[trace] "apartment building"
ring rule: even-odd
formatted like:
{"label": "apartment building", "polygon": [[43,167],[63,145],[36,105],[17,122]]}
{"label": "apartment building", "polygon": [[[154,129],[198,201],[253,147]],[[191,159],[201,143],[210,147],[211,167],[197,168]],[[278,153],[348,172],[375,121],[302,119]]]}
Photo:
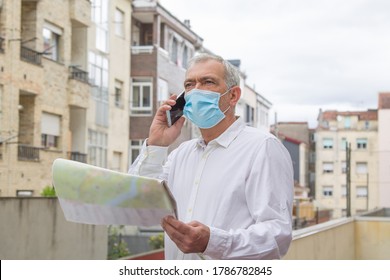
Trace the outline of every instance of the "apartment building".
{"label": "apartment building", "polygon": [[[189,20],[182,22],[174,16],[155,0],[133,0],[131,52],[131,77],[130,110],[130,147],[129,158],[130,164],[138,155],[143,142],[148,135],[151,122],[155,113],[161,102],[173,94],[179,94],[183,89],[184,78],[188,60],[195,55],[196,51],[201,51],[203,39],[191,30]],[[193,130],[190,121],[186,123],[179,138],[171,148],[173,148],[183,141],[192,138]]]}
{"label": "apartment building", "polygon": [[345,216],[347,212],[347,163],[346,149],[347,145],[351,145],[350,170],[350,180],[351,214],[353,215],[379,206],[378,181],[378,114],[377,110],[372,110],[353,112],[325,111],[320,110],[318,118],[318,126],[316,130],[316,200],[328,208],[333,209],[333,218]]}
{"label": "apartment building", "polygon": [[128,106],[128,94],[130,71],[130,30],[131,2],[124,0],[65,0],[2,0],[0,10],[0,74],[0,196],[39,196],[43,187],[51,185],[51,166],[54,159],[61,157],[122,171],[127,170],[128,134],[129,129]]}

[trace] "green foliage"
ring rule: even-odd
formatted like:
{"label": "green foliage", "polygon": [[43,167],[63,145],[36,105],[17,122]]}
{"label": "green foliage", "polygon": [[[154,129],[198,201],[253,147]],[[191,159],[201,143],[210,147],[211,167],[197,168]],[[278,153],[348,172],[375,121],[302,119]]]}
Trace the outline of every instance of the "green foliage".
{"label": "green foliage", "polygon": [[45,187],[41,192],[41,196],[46,197],[55,197],[57,196],[55,190],[53,186],[49,186],[49,185]]}
{"label": "green foliage", "polygon": [[164,248],[164,234],[162,233],[157,235],[149,237],[149,245],[155,250],[159,249]]}
{"label": "green foliage", "polygon": [[108,229],[108,258],[109,260],[113,260],[121,258],[130,255],[130,251],[128,249],[128,244],[123,239],[122,241],[122,236],[120,232],[121,229],[123,229],[123,226],[117,227],[113,226],[109,226]]}

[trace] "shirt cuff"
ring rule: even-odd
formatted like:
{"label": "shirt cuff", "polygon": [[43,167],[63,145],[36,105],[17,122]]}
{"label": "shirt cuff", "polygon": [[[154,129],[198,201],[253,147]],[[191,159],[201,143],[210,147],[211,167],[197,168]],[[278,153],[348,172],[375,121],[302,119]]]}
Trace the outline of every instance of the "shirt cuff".
{"label": "shirt cuff", "polygon": [[203,255],[209,256],[213,259],[223,259],[226,254],[227,250],[231,247],[232,239],[229,233],[223,230],[216,228],[212,227],[208,227],[210,228],[210,238],[207,246],[205,252],[204,250]]}
{"label": "shirt cuff", "polygon": [[147,146],[146,149],[146,153],[144,159],[144,163],[156,165],[163,165],[168,155],[168,147],[156,146]]}

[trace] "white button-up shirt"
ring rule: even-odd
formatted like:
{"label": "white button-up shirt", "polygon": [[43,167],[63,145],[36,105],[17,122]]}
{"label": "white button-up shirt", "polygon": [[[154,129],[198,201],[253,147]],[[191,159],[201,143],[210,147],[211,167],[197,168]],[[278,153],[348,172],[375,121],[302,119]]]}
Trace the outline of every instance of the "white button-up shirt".
{"label": "white button-up shirt", "polygon": [[[168,156],[168,147],[144,146],[139,156],[130,169],[130,173],[159,178],[166,180],[177,202],[178,212],[178,219],[184,222],[196,220],[210,227],[210,239],[206,249],[203,253],[203,258],[220,259],[279,259],[286,253],[291,241],[292,225],[293,171],[290,155],[281,142],[271,134],[245,125],[239,118],[222,135],[206,144],[201,138],[188,141],[183,143]],[[165,240],[165,259],[199,259],[199,254],[183,254],[166,235]]]}

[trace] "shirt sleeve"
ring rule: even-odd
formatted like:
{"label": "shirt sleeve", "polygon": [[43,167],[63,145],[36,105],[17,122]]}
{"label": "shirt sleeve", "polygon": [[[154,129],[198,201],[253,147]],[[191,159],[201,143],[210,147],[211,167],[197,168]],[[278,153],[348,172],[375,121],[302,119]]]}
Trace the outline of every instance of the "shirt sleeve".
{"label": "shirt sleeve", "polygon": [[150,146],[146,145],[148,139],[146,139],[143,144],[142,148],[139,155],[134,162],[130,167],[128,173],[130,174],[144,176],[166,180],[168,177],[168,168],[167,163],[168,151],[168,147],[154,146]]}
{"label": "shirt sleeve", "polygon": [[214,259],[279,259],[286,254],[292,239],[292,215],[293,193],[293,170],[290,155],[281,142],[275,138],[267,138],[254,155],[253,163],[246,180],[245,193],[247,205],[252,216],[254,223],[247,228],[243,229],[222,230],[214,227],[210,227],[210,239],[207,247],[203,254]]}

